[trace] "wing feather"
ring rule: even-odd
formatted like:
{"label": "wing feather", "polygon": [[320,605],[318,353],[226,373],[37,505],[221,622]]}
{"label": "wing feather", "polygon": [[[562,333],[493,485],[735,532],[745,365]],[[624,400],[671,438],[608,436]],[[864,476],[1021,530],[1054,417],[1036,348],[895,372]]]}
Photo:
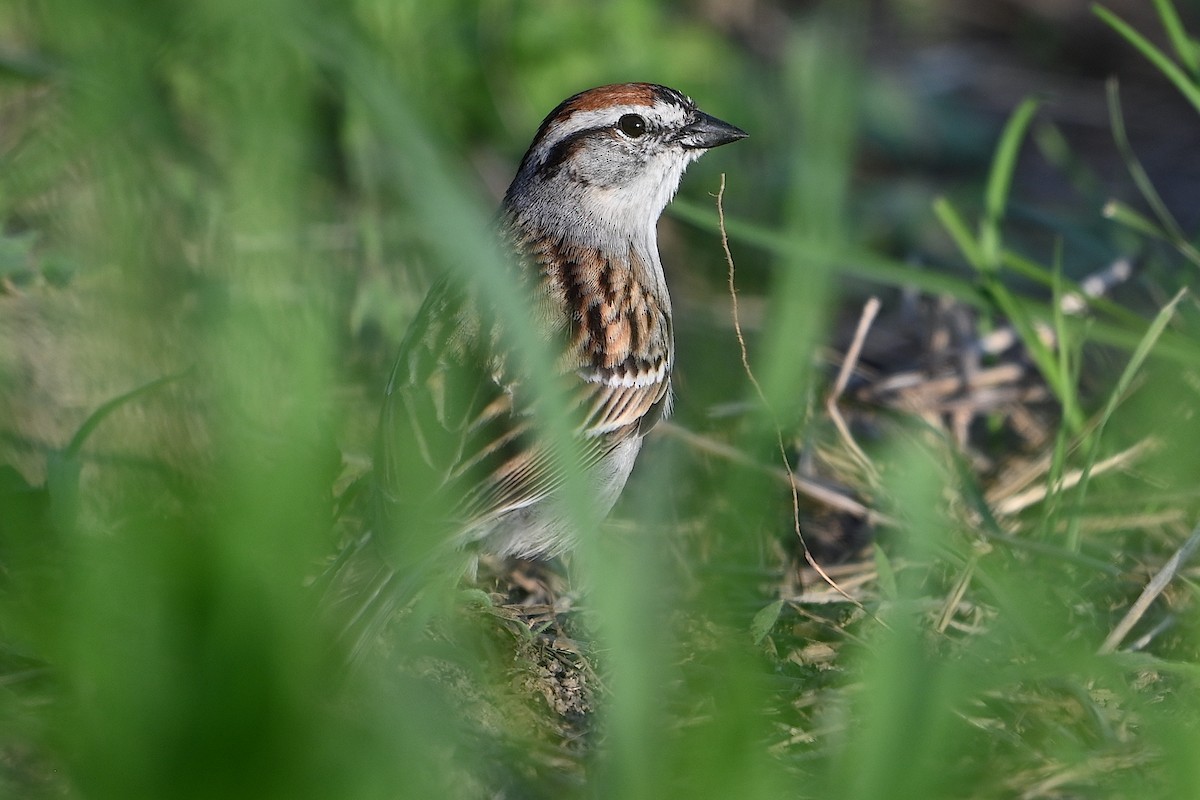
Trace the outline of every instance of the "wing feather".
{"label": "wing feather", "polygon": [[594,250],[569,249],[560,240],[515,237],[517,252],[527,254],[526,272],[541,276],[533,292],[533,323],[561,347],[560,374],[576,387],[570,396],[576,411],[576,459],[568,458],[563,445],[536,435],[536,398],[530,397],[522,377],[505,366],[517,360],[504,358],[502,330],[478,299],[444,279],[431,290],[400,349],[388,386],[382,416],[377,464],[381,496],[387,518],[400,521],[393,528],[409,528],[412,523],[449,526],[468,539],[488,536],[489,526],[504,516],[545,502],[561,488],[570,464],[593,468],[628,438],[642,435],[669,410],[672,344],[667,301],[646,287],[652,282],[639,280],[647,265],[630,254],[630,263],[615,264]]}

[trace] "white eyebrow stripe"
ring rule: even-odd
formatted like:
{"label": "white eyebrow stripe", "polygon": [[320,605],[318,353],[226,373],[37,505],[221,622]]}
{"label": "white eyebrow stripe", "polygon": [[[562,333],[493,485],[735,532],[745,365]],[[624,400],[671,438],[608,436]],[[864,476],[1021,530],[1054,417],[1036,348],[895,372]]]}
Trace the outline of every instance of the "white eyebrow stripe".
{"label": "white eyebrow stripe", "polygon": [[639,114],[660,125],[682,123],[686,117],[686,111],[672,104],[643,105],[639,104],[622,104],[603,108],[572,112],[554,123],[547,131],[548,135],[543,141],[537,152],[538,156],[544,156],[559,142],[582,131],[600,129],[611,126],[624,114]]}

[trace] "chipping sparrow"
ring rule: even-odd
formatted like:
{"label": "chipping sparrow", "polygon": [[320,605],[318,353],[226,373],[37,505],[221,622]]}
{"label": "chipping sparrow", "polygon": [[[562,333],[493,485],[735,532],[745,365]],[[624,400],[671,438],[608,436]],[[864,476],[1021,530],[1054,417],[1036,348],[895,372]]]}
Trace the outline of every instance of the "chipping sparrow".
{"label": "chipping sparrow", "polygon": [[[681,92],[655,84],[633,83],[594,88],[566,99],[544,119],[504,199],[499,219],[504,242],[514,250],[517,275],[530,294],[532,322],[561,355],[557,366],[568,383],[582,460],[600,512],[607,513],[625,485],[645,433],[670,410],[674,353],[670,301],[657,246],[656,222],[677,189],[685,168],[709,149],[747,136],[742,130],[703,113]],[[574,536],[568,515],[554,497],[562,479],[563,459],[536,434],[527,383],[505,351],[501,326],[480,293],[443,281],[430,292],[403,344],[386,391],[376,463],[378,495],[385,537],[426,537],[499,554],[532,557],[556,555],[569,547]]]}

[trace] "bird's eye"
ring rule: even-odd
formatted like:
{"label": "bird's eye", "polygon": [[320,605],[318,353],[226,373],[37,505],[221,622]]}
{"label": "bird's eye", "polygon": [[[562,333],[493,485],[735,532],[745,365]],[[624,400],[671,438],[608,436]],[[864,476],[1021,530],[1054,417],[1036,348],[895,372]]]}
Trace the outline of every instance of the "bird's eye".
{"label": "bird's eye", "polygon": [[646,122],[644,118],[636,114],[624,114],[618,121],[618,127],[623,133],[631,138],[636,138],[642,136],[646,131]]}

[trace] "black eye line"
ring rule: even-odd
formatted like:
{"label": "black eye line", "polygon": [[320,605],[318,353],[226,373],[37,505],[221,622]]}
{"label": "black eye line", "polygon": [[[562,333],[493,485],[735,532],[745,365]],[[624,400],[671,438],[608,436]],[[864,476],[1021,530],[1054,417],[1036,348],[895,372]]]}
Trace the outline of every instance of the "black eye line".
{"label": "black eye line", "polygon": [[[648,135],[659,132],[659,128],[651,125],[650,121],[640,115],[630,114],[642,118],[644,126],[642,136],[632,137],[620,130],[619,122],[575,131],[565,136],[550,147],[541,163],[537,167],[537,172],[544,179],[557,171],[567,159],[586,139],[599,135],[607,135],[614,131],[631,140],[644,138]],[[522,161],[522,169],[526,162]],[[532,150],[525,157],[529,157]]]}
{"label": "black eye line", "polygon": [[562,165],[573,151],[580,146],[581,141],[588,136],[595,132],[595,129],[583,129],[565,136],[551,146],[542,162],[538,167],[538,173],[543,179],[555,173]]}

